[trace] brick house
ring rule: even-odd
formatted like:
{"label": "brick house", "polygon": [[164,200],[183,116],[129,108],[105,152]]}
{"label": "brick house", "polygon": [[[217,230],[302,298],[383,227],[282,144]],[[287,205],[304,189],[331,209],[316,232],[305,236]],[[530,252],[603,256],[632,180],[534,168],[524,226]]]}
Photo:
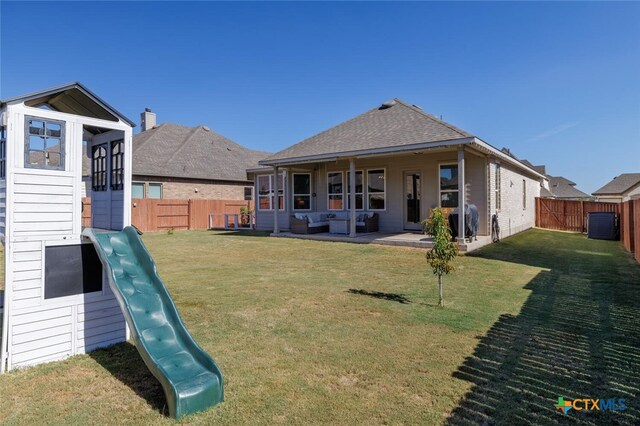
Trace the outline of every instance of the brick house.
{"label": "brick house", "polygon": [[[188,127],[171,123],[156,124],[156,115],[148,109],[141,114],[142,132],[133,136],[133,154],[132,198],[253,200],[253,182],[247,178],[246,169],[257,167],[258,161],[269,155],[269,153],[252,150],[244,147],[204,126]],[[91,160],[86,158],[83,170],[87,196],[91,193]]]}

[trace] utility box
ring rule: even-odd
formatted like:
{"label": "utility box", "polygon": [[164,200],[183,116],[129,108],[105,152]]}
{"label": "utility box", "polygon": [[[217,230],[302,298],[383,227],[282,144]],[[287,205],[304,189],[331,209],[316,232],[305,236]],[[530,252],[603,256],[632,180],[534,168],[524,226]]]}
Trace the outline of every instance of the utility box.
{"label": "utility box", "polygon": [[619,221],[618,214],[613,212],[589,212],[587,219],[587,234],[588,238],[592,239],[615,240],[619,240]]}

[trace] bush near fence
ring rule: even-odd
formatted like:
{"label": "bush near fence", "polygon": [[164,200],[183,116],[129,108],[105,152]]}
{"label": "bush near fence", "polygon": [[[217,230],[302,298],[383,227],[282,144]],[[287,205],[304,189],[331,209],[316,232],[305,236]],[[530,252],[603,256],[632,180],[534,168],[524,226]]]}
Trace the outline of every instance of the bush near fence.
{"label": "bush near fence", "polygon": [[619,214],[620,221],[621,241],[626,249],[634,254],[635,259],[640,263],[640,199],[619,203],[610,203],[536,198],[536,226],[542,228],[578,232],[586,232],[588,212],[614,212]]}
{"label": "bush near fence", "polygon": [[[224,214],[240,214],[241,207],[247,207],[251,210],[255,209],[253,201],[234,200],[208,200],[192,199],[188,200],[168,199],[132,199],[132,224],[144,232],[152,232],[173,229],[177,230],[200,229],[209,229],[209,215],[212,214],[212,228],[224,228]],[[83,226],[91,226],[91,198],[83,198],[83,207],[82,218]]]}

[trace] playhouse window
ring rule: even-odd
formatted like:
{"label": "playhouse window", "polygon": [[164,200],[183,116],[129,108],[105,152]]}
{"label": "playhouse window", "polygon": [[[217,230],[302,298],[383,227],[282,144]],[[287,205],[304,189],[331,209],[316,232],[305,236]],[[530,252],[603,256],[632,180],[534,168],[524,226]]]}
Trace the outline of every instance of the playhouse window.
{"label": "playhouse window", "polygon": [[25,117],[25,167],[64,170],[64,148],[65,126],[64,122],[43,119],[32,117]]}
{"label": "playhouse window", "polygon": [[92,190],[97,192],[106,191],[107,187],[106,162],[107,154],[107,144],[102,144],[100,145],[96,145],[92,147]]}
{"label": "playhouse window", "polygon": [[121,140],[112,141],[111,144],[111,190],[122,190],[124,182],[124,142],[121,138]]}
{"label": "playhouse window", "polygon": [[6,174],[6,127],[0,127],[0,178],[5,178]]}

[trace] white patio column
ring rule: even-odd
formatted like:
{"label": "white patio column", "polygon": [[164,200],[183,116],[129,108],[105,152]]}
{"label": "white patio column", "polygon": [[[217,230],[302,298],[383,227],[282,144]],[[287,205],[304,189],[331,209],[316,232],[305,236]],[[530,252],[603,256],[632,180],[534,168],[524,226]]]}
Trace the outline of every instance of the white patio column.
{"label": "white patio column", "polygon": [[273,234],[279,234],[279,222],[278,218],[279,210],[279,200],[278,191],[279,191],[278,187],[279,183],[278,174],[279,169],[277,165],[274,166],[273,185],[273,191],[274,195],[273,200],[274,224]]}
{"label": "white patio column", "polygon": [[458,243],[464,243],[465,239],[465,202],[466,198],[465,183],[465,166],[464,147],[460,147],[458,150],[458,237],[457,239]]}
{"label": "white patio column", "polygon": [[356,199],[355,190],[356,182],[355,159],[350,157],[350,174],[349,183],[350,193],[349,197],[350,209],[350,230],[349,237],[356,237]]}

